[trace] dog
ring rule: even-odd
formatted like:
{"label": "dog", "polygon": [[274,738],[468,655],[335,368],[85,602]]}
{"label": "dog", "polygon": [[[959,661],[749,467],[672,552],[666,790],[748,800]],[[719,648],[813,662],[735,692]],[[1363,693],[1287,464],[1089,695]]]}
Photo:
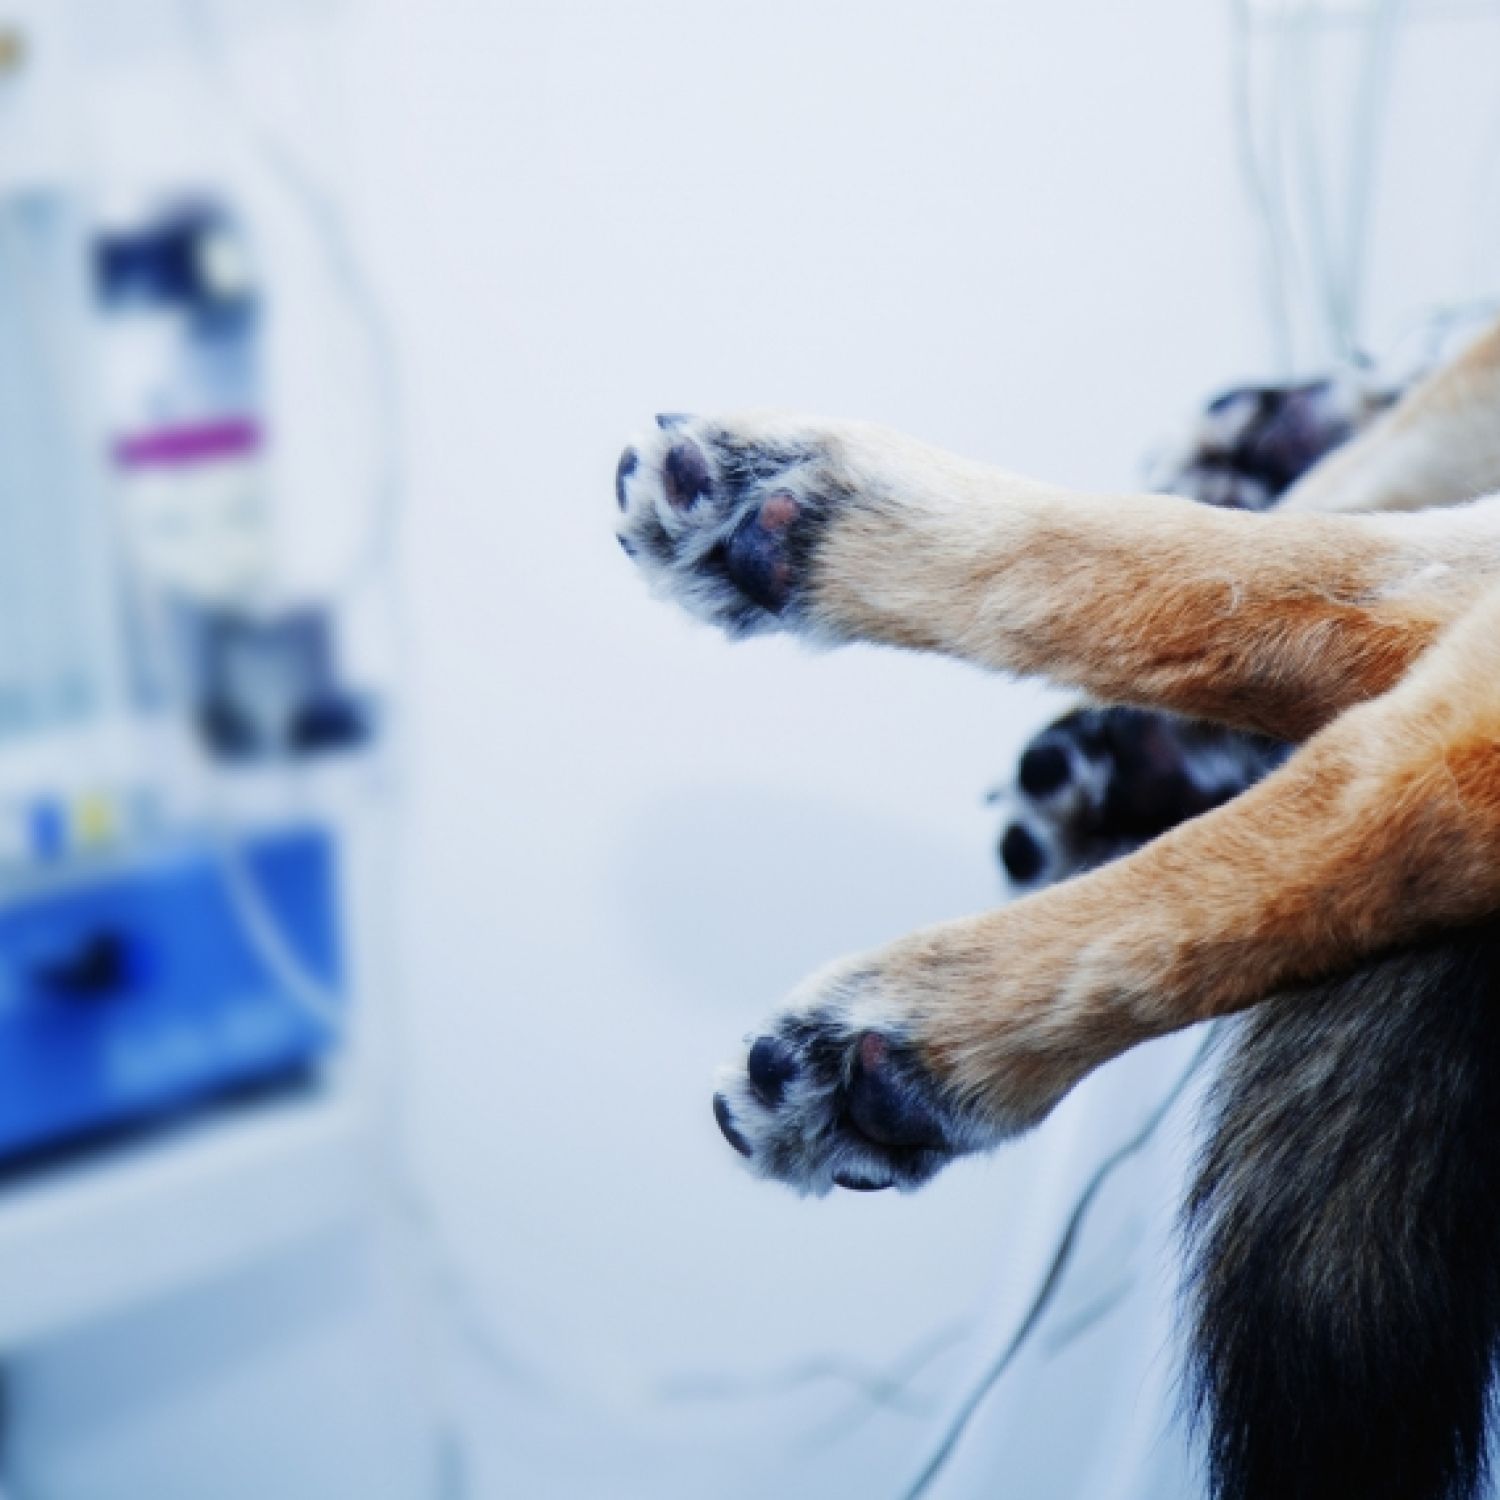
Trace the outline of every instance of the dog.
{"label": "dog", "polygon": [[[655,591],[738,638],[779,630],[824,646],[863,640],[1069,684],[1098,702],[1256,736],[1266,755],[1185,819],[1129,833],[1147,841],[984,915],[948,922],[829,966],[802,984],[719,1075],[713,1108],[723,1134],[754,1171],[808,1193],[918,1187],[959,1154],[989,1149],[1037,1123],[1083,1076],[1142,1040],[1235,1015],[1186,1209],[1189,1398],[1204,1426],[1210,1487],[1217,1500],[1464,1500],[1483,1484],[1500,1320],[1500,493],[1500,326],[1371,420],[1262,512],[1198,505],[1180,496],[1078,494],[979,465],[869,424],[756,412],[720,417],[666,416],[625,450],[616,473],[617,538]],[[1087,764],[1066,734],[1031,765],[1033,800],[1086,798]]]}

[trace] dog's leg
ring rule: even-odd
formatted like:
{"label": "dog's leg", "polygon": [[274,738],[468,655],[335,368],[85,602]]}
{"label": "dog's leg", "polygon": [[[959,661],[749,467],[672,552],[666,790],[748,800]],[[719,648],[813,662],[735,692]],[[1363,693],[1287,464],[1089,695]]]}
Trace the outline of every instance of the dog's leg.
{"label": "dog's leg", "polygon": [[675,419],[624,453],[618,477],[621,541],[659,590],[734,634],[784,628],[826,642],[860,639],[944,652],[998,669],[1047,675],[1109,701],[1129,701],[1299,740],[1347,706],[1387,689],[1500,571],[1500,499],[1424,518],[1286,516],[1221,512],[1168,497],[1075,495],[972,464],[880,428],[754,415],[723,420]]}
{"label": "dog's leg", "polygon": [[1438,370],[1415,387],[1371,427],[1316,466],[1286,494],[1278,508],[1284,512],[1412,511],[1457,503],[1500,489],[1500,327],[1498,323],[1457,359]]}
{"label": "dog's leg", "polygon": [[1097,1065],[1144,1039],[1232,1011],[1343,968],[1384,948],[1500,910],[1500,593],[1499,587],[1465,615],[1394,690],[1346,712],[1258,787],[1121,860],[984,916],[947,923],[837,965],[810,981],[722,1076],[716,1109],[726,1134],[759,1171],[806,1190],[917,1184],[957,1153],[986,1147],[1040,1119],[1070,1087]]}
{"label": "dog's leg", "polygon": [[[1359,400],[1339,382],[1285,390],[1249,387],[1222,396],[1200,420],[1193,457],[1180,463],[1176,477],[1193,498],[1256,497],[1258,487],[1273,487],[1281,467],[1328,443],[1336,445],[1277,501],[1278,509],[1329,513],[1430,509],[1500,488],[1500,327],[1409,392],[1398,407],[1349,441],[1340,424],[1361,421]],[[1112,858],[1237,793],[1271,769],[1285,751],[1277,741],[1160,712],[1083,704],[1036,735],[1022,755],[997,853],[1011,880],[1035,888]]]}

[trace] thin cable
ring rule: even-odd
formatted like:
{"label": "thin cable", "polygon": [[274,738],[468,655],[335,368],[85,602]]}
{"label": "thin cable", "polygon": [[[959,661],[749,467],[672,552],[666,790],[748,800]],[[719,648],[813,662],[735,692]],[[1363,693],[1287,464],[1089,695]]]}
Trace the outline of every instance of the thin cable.
{"label": "thin cable", "polygon": [[[391,556],[402,484],[394,342],[338,208],[275,136],[261,126],[241,100],[240,117],[248,138],[311,223],[368,342],[378,404],[383,418],[375,423],[383,441],[366,544],[335,588],[341,594],[364,585]],[[1012,1340],[964,1404],[906,1500],[918,1500],[944,1465],[979,1406],[1029,1338],[1054,1297],[1092,1203],[1118,1167],[1148,1144],[1207,1053],[1211,1034],[1139,1133],[1101,1162],[1076,1203],[1042,1286]],[[765,1376],[700,1375],[672,1378],[658,1392],[668,1399],[738,1399],[793,1389],[813,1381],[833,1379],[850,1384],[872,1408],[912,1409],[905,1389],[916,1373],[960,1336],[962,1328],[939,1330],[889,1373],[871,1373],[837,1357],[821,1357]],[[229,894],[247,935],[272,975],[308,1014],[336,1033],[348,1023],[342,1000],[296,952],[262,893],[239,838],[221,827],[214,841]],[[496,1334],[471,1285],[444,1251],[431,1204],[411,1175],[395,1169],[388,1176],[393,1195],[432,1252],[429,1270],[456,1325],[481,1363],[508,1386],[535,1387],[538,1378]],[[181,0],[188,15],[195,21],[203,55],[239,95],[207,0]]]}
{"label": "thin cable", "polygon": [[1218,1030],[1213,1022],[1184,1070],[1138,1131],[1100,1163],[1077,1198],[1056,1249],[1034,1297],[1008,1343],[970,1389],[915,1481],[903,1493],[902,1500],[922,1500],[951,1458],[977,1412],[1029,1340],[1057,1294],[1076,1249],[1083,1226],[1098,1195],[1117,1169],[1149,1144],[1208,1055]]}
{"label": "thin cable", "polygon": [[[1276,189],[1266,188],[1267,202],[1285,201],[1301,232],[1287,234],[1277,253],[1288,254],[1288,243],[1304,271],[1306,302],[1327,355],[1347,367],[1356,368],[1363,362],[1363,313],[1384,108],[1390,92],[1405,0],[1370,0],[1364,14],[1339,17],[1347,29],[1359,28],[1363,42],[1344,142],[1342,215],[1325,174],[1324,121],[1315,116],[1324,92],[1316,85],[1322,62],[1320,48],[1331,17],[1312,0],[1289,0],[1265,22],[1275,35],[1272,126]],[[1239,24],[1248,34],[1253,28],[1246,0],[1236,0]]]}
{"label": "thin cable", "polygon": [[[227,102],[249,148],[299,212],[322,252],[331,283],[337,288],[366,347],[371,400],[371,466],[363,539],[324,594],[335,605],[381,581],[398,679],[406,651],[399,597],[391,580],[405,481],[402,411],[394,336],[337,202],[274,133],[257,118],[240,89],[210,0],[180,0],[182,19],[202,67],[220,84],[215,98]],[[447,1244],[433,1204],[403,1158],[400,1140],[393,1138],[393,1151],[379,1155],[387,1200],[423,1247],[426,1279],[452,1330],[489,1377],[508,1389],[536,1396],[550,1383],[512,1347],[489,1318],[480,1297]],[[333,1036],[343,1036],[350,1025],[344,1000],[298,951],[270,903],[248,859],[241,835],[215,796],[216,788],[195,760],[202,779],[209,842],[228,898],[245,934],[271,978],[304,1013]],[[168,603],[148,579],[140,579],[157,666],[184,722],[191,722],[191,694],[179,665],[165,615]],[[443,1434],[447,1447],[462,1446],[462,1431],[450,1423]],[[392,724],[383,727],[385,764],[393,765]],[[454,1464],[446,1461],[441,1489],[452,1489]]]}
{"label": "thin cable", "polygon": [[1349,183],[1341,275],[1342,354],[1353,363],[1362,349],[1361,327],[1373,205],[1376,192],[1380,135],[1392,84],[1397,36],[1405,0],[1372,0],[1377,9],[1370,28],[1358,84],[1351,129]]}
{"label": "thin cable", "polygon": [[1242,184],[1251,201],[1258,224],[1258,253],[1264,308],[1271,333],[1277,374],[1284,381],[1293,374],[1294,360],[1283,237],[1277,207],[1261,161],[1255,126],[1254,89],[1254,39],[1249,0],[1231,0],[1234,26],[1231,41],[1231,65],[1234,137]]}
{"label": "thin cable", "polygon": [[[393,374],[394,346],[384,314],[335,205],[273,135],[252,119],[240,100],[244,129],[254,149],[276,165],[277,178],[293,189],[357,318],[364,328],[381,406],[377,427],[387,438],[378,472],[380,503],[372,509],[377,522],[362,554],[363,568],[343,580],[345,591],[366,583],[392,552],[402,492],[399,388]],[[470,1354],[495,1379],[514,1390],[561,1395],[540,1371],[526,1364],[493,1325],[480,1296],[447,1245],[433,1204],[411,1172],[391,1163],[386,1185],[400,1214],[428,1247],[428,1276]],[[347,1010],[340,996],[297,951],[261,888],[238,833],[221,817],[211,817],[208,832],[228,896],[245,933],[272,978],[304,1012],[335,1036],[348,1029]],[[904,1386],[963,1330],[940,1329],[887,1371],[866,1368],[832,1354],[759,1377],[717,1372],[670,1377],[657,1390],[658,1400],[736,1399],[794,1389],[819,1380],[845,1384],[874,1408],[902,1405]],[[206,0],[181,0],[198,24],[200,49],[220,76],[233,79]],[[166,630],[158,628],[153,636],[184,713],[188,698]],[[165,601],[155,600],[158,627]]]}
{"label": "thin cable", "polygon": [[1315,92],[1312,82],[1316,13],[1311,0],[1301,0],[1281,23],[1285,40],[1280,79],[1279,102],[1288,119],[1293,143],[1290,162],[1284,161],[1289,195],[1294,185],[1301,189],[1301,218],[1307,256],[1310,304],[1323,327],[1325,353],[1341,360],[1342,329],[1344,325],[1339,274],[1330,229],[1324,213],[1329,197],[1324,183],[1318,129],[1312,114]]}
{"label": "thin cable", "polygon": [[[1287,280],[1300,295],[1298,299],[1303,315],[1312,313],[1319,294],[1319,281],[1315,265],[1316,249],[1309,236],[1317,231],[1301,215],[1300,234],[1292,187],[1291,163],[1299,159],[1289,139],[1296,112],[1291,101],[1292,84],[1296,74],[1296,29],[1288,11],[1292,0],[1280,8],[1272,24],[1272,53],[1269,84],[1269,156],[1275,189],[1274,198],[1284,230],[1282,250],[1287,258]],[[1307,317],[1300,319],[1305,333]]]}
{"label": "thin cable", "polygon": [[685,1403],[749,1399],[778,1395],[809,1385],[832,1381],[848,1385],[870,1407],[921,1415],[930,1411],[930,1403],[911,1396],[910,1385],[916,1374],[971,1333],[971,1323],[964,1319],[927,1334],[888,1368],[872,1370],[853,1360],[827,1355],[813,1356],[784,1367],[758,1372],[681,1372],[659,1383],[657,1389],[663,1400]]}
{"label": "thin cable", "polygon": [[[349,1031],[348,1009],[342,996],[299,951],[276,912],[249,860],[243,834],[222,801],[219,784],[194,746],[187,765],[196,782],[193,804],[202,812],[200,827],[215,861],[223,887],[244,935],[274,984],[323,1031],[337,1039]],[[539,1389],[544,1381],[489,1323],[478,1296],[448,1250],[424,1190],[398,1157],[379,1157],[390,1201],[427,1247],[429,1278],[470,1351],[500,1382],[518,1389]],[[171,633],[170,600],[161,586],[138,570],[132,575],[142,618],[144,639],[169,713],[191,730],[191,690]]]}
{"label": "thin cable", "polygon": [[204,71],[217,82],[248,147],[302,216],[320,247],[329,277],[347,302],[357,332],[367,343],[366,375],[372,382],[371,460],[366,521],[362,541],[322,594],[333,600],[347,598],[378,576],[394,554],[406,471],[396,341],[337,199],[274,131],[263,123],[240,86],[211,0],[179,0],[185,28]]}
{"label": "thin cable", "polygon": [[1469,265],[1468,278],[1471,285],[1492,285],[1496,266],[1500,264],[1500,244],[1496,243],[1496,229],[1500,227],[1500,217],[1495,210],[1500,184],[1500,110],[1497,110],[1490,127],[1486,132],[1487,142],[1481,150],[1472,199],[1483,207],[1475,214],[1468,255]]}

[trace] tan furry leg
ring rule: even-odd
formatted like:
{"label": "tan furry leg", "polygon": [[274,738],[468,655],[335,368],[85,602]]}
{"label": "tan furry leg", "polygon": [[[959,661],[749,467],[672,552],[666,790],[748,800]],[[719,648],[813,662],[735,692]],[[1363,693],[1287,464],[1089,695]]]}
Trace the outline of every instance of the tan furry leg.
{"label": "tan furry leg", "polygon": [[1316,466],[1286,494],[1277,509],[1282,512],[1411,511],[1452,504],[1500,490],[1500,327],[1498,323],[1456,360],[1430,375],[1369,429]]}
{"label": "tan furry leg", "polygon": [[832,482],[853,498],[830,518],[810,565],[807,616],[818,633],[943,652],[987,666],[1067,682],[1102,700],[1150,706],[1294,739],[1302,739],[1350,705],[1383,692],[1500,573],[1500,500],[1424,518],[1253,514],[1213,510],[1171,497],[1082,495],[1057,490],[962,461],[880,429],[830,424],[824,440]]}
{"label": "tan furry leg", "polygon": [[1337,971],[1371,952],[1500,910],[1500,595],[1487,596],[1390,694],[1349,712],[1301,749],[1283,769],[1227,806],[1193,821],[1113,864],[981,917],[943,924],[843,966],[881,998],[871,1008],[913,1038],[934,1078],[991,1119],[1015,1124],[1036,1118],[1091,1068],[1142,1040],[1249,1005],[1282,988]]}
{"label": "tan furry leg", "polygon": [[950,654],[995,669],[1051,677],[1106,701],[1133,703],[1300,740],[1350,705],[1385,691],[1500,574],[1500,498],[1421,516],[1331,516],[1219,511],[1167,496],[1074,494],[977,464],[876,426],[751,411],[726,417],[674,418],[625,450],[617,475],[618,539],[656,591],[738,636],[779,629],[829,642],[865,640]]}

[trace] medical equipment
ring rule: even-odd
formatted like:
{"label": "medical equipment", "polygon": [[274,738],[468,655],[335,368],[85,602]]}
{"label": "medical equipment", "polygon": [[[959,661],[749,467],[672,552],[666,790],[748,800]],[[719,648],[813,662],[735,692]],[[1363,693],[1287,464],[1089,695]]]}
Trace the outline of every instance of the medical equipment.
{"label": "medical equipment", "polygon": [[332,606],[281,596],[263,388],[263,301],[251,235],[225,196],[196,188],[106,211],[69,188],[40,186],[0,195],[0,585],[8,604],[0,625],[0,1168],[182,1112],[187,1105],[307,1075],[335,1044],[337,1016],[310,1007],[281,958],[338,1003],[341,920],[335,833],[306,793],[304,766],[361,748],[373,730],[371,703],[342,684]]}

